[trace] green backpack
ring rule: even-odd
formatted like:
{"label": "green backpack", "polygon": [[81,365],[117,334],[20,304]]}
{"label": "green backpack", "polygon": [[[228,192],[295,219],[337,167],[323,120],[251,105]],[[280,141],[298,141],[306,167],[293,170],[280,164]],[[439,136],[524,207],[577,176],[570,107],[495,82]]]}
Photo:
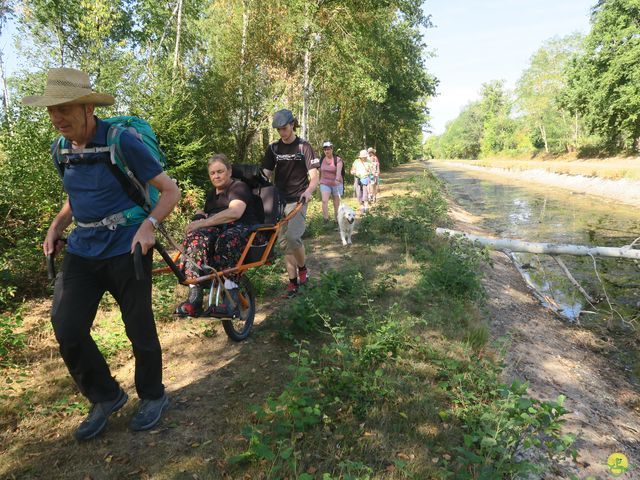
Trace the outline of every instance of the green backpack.
{"label": "green backpack", "polygon": [[[95,163],[102,162],[106,163],[126,193],[137,205],[121,212],[118,224],[131,225],[142,223],[157,203],[159,196],[158,190],[150,184],[142,184],[128,167],[120,146],[120,137],[124,131],[128,131],[144,143],[152,155],[165,170],[167,159],[159,145],[156,135],[148,122],[138,117],[132,116],[118,116],[102,120],[110,124],[107,136],[107,147],[101,147],[77,149],[68,148],[69,143],[62,135],[55,141],[52,147],[52,154],[57,168],[61,177],[63,177],[65,168],[72,164],[83,163]],[[92,159],[90,154],[108,153],[109,153],[109,160],[104,159],[104,155],[94,155]]]}

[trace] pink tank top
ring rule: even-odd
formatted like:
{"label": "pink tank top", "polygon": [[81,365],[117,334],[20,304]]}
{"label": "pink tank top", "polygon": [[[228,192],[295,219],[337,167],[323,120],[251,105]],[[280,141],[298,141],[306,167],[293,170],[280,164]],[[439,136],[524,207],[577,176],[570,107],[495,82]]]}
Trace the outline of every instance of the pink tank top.
{"label": "pink tank top", "polygon": [[342,183],[341,172],[337,170],[336,163],[341,162],[340,157],[335,157],[334,155],[333,160],[330,161],[326,158],[323,159],[320,169],[320,184],[328,186],[335,186]]}

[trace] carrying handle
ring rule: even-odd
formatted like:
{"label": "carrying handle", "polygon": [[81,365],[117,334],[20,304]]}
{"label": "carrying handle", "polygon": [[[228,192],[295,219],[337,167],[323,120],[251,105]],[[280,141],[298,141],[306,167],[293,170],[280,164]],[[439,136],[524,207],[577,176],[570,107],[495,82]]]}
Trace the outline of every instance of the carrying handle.
{"label": "carrying handle", "polygon": [[142,249],[140,243],[136,243],[133,254],[134,256],[133,260],[134,262],[134,267],[136,280],[141,281],[139,280],[144,280],[145,276],[146,276],[144,271]]}
{"label": "carrying handle", "polygon": [[[171,270],[178,279],[180,283],[183,283],[186,279],[185,273],[181,271],[161,243],[157,239],[153,247],[158,251]],[[142,251],[140,243],[137,243],[134,248],[134,267],[136,280],[143,280],[146,276],[144,268]]]}
{"label": "carrying handle", "polygon": [[67,241],[66,238],[60,238],[56,240],[54,250],[46,255],[46,260],[47,274],[48,280],[52,282],[55,281],[56,276],[55,261],[56,248],[58,245],[58,241],[65,245]]}
{"label": "carrying handle", "polygon": [[56,276],[54,257],[54,253],[51,253],[46,255],[47,274],[49,282],[50,281],[54,281]]}
{"label": "carrying handle", "polygon": [[160,254],[175,276],[176,276],[180,283],[186,282],[186,277],[183,271],[178,268],[178,267],[166,250],[162,244],[157,240],[156,241],[154,247]]}

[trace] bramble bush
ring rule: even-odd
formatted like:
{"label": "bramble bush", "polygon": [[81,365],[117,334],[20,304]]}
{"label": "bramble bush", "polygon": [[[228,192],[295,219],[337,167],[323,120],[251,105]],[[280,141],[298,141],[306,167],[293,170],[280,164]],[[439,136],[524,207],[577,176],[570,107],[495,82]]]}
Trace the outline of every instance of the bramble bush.
{"label": "bramble bush", "polygon": [[529,474],[545,472],[553,462],[569,456],[575,459],[577,452],[571,448],[576,437],[560,432],[564,421],[563,416],[568,412],[564,407],[564,396],[560,395],[555,401],[541,401],[531,398],[527,392],[527,384],[516,381],[507,386],[500,381],[501,366],[473,353],[467,361],[445,358],[437,362],[440,366],[437,376],[438,388],[449,396],[451,407],[448,411],[440,411],[442,420],[453,420],[459,422],[463,443],[454,449],[458,454],[450,465],[456,470],[455,479],[520,478]]}

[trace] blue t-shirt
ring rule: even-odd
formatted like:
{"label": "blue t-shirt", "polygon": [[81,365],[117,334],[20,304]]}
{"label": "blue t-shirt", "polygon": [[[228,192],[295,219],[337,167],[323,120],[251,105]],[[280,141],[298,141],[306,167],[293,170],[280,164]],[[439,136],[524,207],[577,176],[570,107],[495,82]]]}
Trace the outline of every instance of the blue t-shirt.
{"label": "blue t-shirt", "polygon": [[[87,223],[98,221],[110,215],[123,211],[136,205],[125,192],[109,167],[103,162],[70,165],[64,169],[63,184],[68,195],[73,216],[78,221]],[[78,256],[96,259],[105,259],[130,252],[131,243],[139,225],[119,226],[113,231],[105,227],[90,228],[76,227],[67,238],[67,251]],[[120,147],[129,168],[143,184],[160,174],[164,170],[141,141],[126,130],[120,137]],[[106,146],[109,124],[95,117],[97,124],[95,135],[86,148]],[[108,159],[109,153],[95,155],[105,155]]]}

